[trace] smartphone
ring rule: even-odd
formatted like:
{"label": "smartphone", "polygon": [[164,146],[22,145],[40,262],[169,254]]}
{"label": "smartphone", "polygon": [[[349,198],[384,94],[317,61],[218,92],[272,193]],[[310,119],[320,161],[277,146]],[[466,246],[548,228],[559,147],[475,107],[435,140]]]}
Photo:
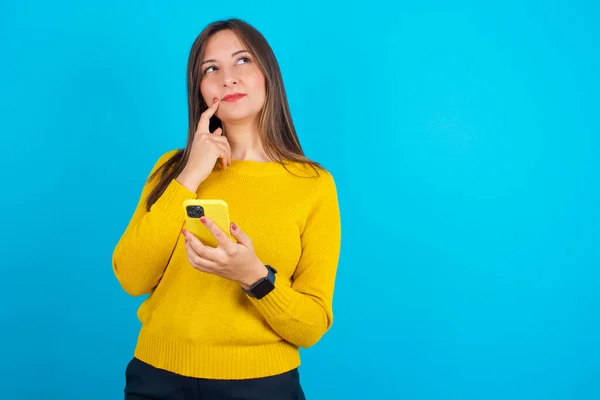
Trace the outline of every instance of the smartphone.
{"label": "smartphone", "polygon": [[229,238],[233,240],[230,231],[230,221],[228,205],[225,201],[216,199],[191,199],[184,201],[183,205],[185,216],[185,221],[184,228],[195,236],[205,245],[212,247],[218,247],[218,243],[211,232],[208,229],[200,220],[201,216],[206,216],[216,223],[216,224]]}

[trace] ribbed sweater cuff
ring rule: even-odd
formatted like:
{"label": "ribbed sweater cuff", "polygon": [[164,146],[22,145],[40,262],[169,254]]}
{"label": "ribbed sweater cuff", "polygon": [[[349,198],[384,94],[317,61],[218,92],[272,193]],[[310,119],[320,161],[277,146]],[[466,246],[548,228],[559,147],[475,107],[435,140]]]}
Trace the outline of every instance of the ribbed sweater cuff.
{"label": "ribbed sweater cuff", "polygon": [[192,199],[196,198],[196,193],[191,191],[181,184],[174,178],[169,184],[163,194],[156,202],[154,206],[160,209],[164,212],[171,218],[177,221],[183,221],[185,217],[183,210],[183,202],[188,199]]}
{"label": "ribbed sweater cuff", "polygon": [[294,290],[289,286],[282,283],[278,283],[276,280],[274,289],[268,294],[260,300],[249,296],[251,300],[261,313],[266,317],[272,317],[277,316],[283,313],[289,313],[293,304],[294,294]]}

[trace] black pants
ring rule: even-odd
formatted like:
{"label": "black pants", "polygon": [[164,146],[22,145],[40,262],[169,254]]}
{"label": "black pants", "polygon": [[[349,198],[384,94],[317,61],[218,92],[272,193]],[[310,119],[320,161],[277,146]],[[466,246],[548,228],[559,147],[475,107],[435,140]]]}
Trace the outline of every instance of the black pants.
{"label": "black pants", "polygon": [[127,365],[126,373],[125,400],[262,400],[306,400],[300,384],[298,370],[294,369],[285,373],[269,377],[243,380],[219,380],[190,378],[156,368],[135,358]]}

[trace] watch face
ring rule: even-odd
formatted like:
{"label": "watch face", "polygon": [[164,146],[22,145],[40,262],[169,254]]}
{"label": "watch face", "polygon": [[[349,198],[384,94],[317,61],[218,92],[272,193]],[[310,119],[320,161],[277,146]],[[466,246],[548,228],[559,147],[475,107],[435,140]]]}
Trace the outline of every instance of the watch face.
{"label": "watch face", "polygon": [[260,299],[265,296],[274,289],[274,284],[270,281],[268,280],[264,280],[254,288],[252,290],[253,294],[256,298]]}

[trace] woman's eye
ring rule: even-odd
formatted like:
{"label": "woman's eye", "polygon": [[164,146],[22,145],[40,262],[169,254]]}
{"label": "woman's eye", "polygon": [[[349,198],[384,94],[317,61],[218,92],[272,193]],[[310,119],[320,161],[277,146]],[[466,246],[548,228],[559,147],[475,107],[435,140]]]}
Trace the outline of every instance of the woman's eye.
{"label": "woman's eye", "polygon": [[[241,57],[241,58],[237,60],[236,65],[239,64],[247,64],[252,62],[252,60],[248,57]],[[204,75],[208,73],[212,72],[217,69],[216,66],[211,66],[204,69],[203,73]]]}

